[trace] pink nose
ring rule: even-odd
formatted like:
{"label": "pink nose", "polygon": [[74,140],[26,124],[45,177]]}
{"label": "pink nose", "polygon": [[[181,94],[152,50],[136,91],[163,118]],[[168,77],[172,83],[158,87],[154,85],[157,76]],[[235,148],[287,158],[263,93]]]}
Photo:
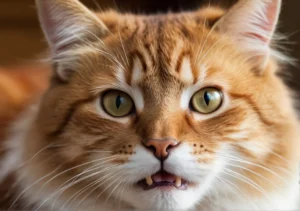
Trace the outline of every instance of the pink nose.
{"label": "pink nose", "polygon": [[151,150],[156,157],[160,160],[164,160],[168,157],[169,153],[170,150],[175,147],[180,143],[173,139],[157,140],[159,139],[149,139],[145,144],[146,147]]}

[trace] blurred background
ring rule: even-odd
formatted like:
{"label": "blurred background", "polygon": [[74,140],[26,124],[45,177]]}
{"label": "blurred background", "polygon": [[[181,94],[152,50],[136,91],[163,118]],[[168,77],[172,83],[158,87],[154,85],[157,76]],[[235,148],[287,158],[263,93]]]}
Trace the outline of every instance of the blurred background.
{"label": "blurred background", "polygon": [[[35,63],[40,54],[45,51],[47,47],[38,23],[34,4],[34,0],[0,0],[0,126],[6,125],[9,120],[29,102],[30,98],[40,93],[47,85],[48,68]],[[121,11],[130,11],[138,13],[154,13],[168,11],[189,10],[193,10],[205,4],[217,4],[227,8],[237,0],[83,0],[81,1],[89,7],[95,9],[100,8],[104,10],[108,8],[115,8]],[[283,9],[280,22],[279,31],[285,34],[289,35],[289,43],[285,46],[292,51],[289,53],[296,59],[300,58],[300,35],[299,31],[300,27],[300,17],[299,13],[300,5],[300,0],[283,0]],[[283,72],[290,74],[289,80],[290,86],[296,90],[300,89],[300,73],[296,64]]]}

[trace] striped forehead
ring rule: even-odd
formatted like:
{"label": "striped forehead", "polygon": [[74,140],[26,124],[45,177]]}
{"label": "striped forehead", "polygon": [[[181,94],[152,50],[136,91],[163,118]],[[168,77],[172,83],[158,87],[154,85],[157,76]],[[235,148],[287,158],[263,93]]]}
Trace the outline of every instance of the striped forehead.
{"label": "striped forehead", "polygon": [[[137,109],[142,110],[144,106],[144,99],[143,92],[142,88],[145,83],[149,84],[149,81],[145,80],[151,80],[151,86],[155,86],[159,85],[153,81],[161,82],[160,77],[164,75],[170,76],[170,81],[176,82],[172,79],[176,78],[179,83],[178,86],[182,87],[183,84],[184,89],[182,90],[184,97],[187,90],[190,92],[191,90],[198,89],[200,83],[202,83],[206,76],[206,69],[204,65],[195,65],[195,61],[193,57],[192,53],[182,50],[183,45],[178,44],[169,55],[169,58],[165,60],[168,61],[167,68],[160,68],[159,63],[160,57],[159,59],[158,51],[156,58],[152,49],[145,47],[141,49],[135,50],[129,55],[130,61],[129,69],[125,71],[124,69],[118,69],[116,77],[120,86],[129,94],[131,94],[137,104]],[[167,71],[167,74],[160,74],[160,71]],[[152,88],[157,90],[157,87],[152,87]],[[158,87],[164,87],[163,85]],[[175,86],[177,84],[172,84]],[[164,92],[158,93],[160,94]]]}
{"label": "striped forehead", "polygon": [[160,67],[159,62],[162,58],[155,58],[152,52],[148,49],[139,50],[135,50],[131,55],[131,60],[129,70],[127,73],[123,72],[125,78],[128,85],[135,86],[143,82],[147,75],[151,75],[155,77],[159,77],[163,74],[159,74],[160,71],[167,71],[167,75],[173,76],[178,79],[178,81],[185,85],[191,85],[196,84],[202,74],[203,68],[196,67],[191,53],[186,51],[180,51],[179,47],[175,48],[173,53],[170,53],[170,57],[164,60],[168,61],[166,67]]}

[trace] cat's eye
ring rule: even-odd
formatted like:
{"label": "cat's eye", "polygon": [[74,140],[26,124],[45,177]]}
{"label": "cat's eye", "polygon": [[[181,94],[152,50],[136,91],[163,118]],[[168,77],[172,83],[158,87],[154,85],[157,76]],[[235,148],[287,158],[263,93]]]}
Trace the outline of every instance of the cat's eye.
{"label": "cat's eye", "polygon": [[198,112],[203,114],[207,114],[211,113],[215,111],[221,106],[223,98],[222,92],[219,90],[215,88],[204,88],[195,93],[191,100],[191,105],[192,109]]}
{"label": "cat's eye", "polygon": [[121,91],[113,90],[105,93],[102,98],[102,102],[103,108],[105,111],[105,112],[114,117],[123,117],[128,115],[132,112],[134,108],[134,104],[133,101],[130,96],[123,92]]}

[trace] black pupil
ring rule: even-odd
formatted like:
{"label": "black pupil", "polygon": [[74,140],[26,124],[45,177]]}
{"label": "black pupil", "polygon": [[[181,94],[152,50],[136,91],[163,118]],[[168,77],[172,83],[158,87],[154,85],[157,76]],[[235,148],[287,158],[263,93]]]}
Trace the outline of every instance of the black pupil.
{"label": "black pupil", "polygon": [[119,95],[118,95],[116,99],[116,108],[119,109],[119,107],[120,109],[122,102],[123,104],[124,98]]}
{"label": "black pupil", "polygon": [[207,106],[209,106],[210,101],[210,97],[207,91],[206,93],[205,91],[204,96],[204,100]]}

